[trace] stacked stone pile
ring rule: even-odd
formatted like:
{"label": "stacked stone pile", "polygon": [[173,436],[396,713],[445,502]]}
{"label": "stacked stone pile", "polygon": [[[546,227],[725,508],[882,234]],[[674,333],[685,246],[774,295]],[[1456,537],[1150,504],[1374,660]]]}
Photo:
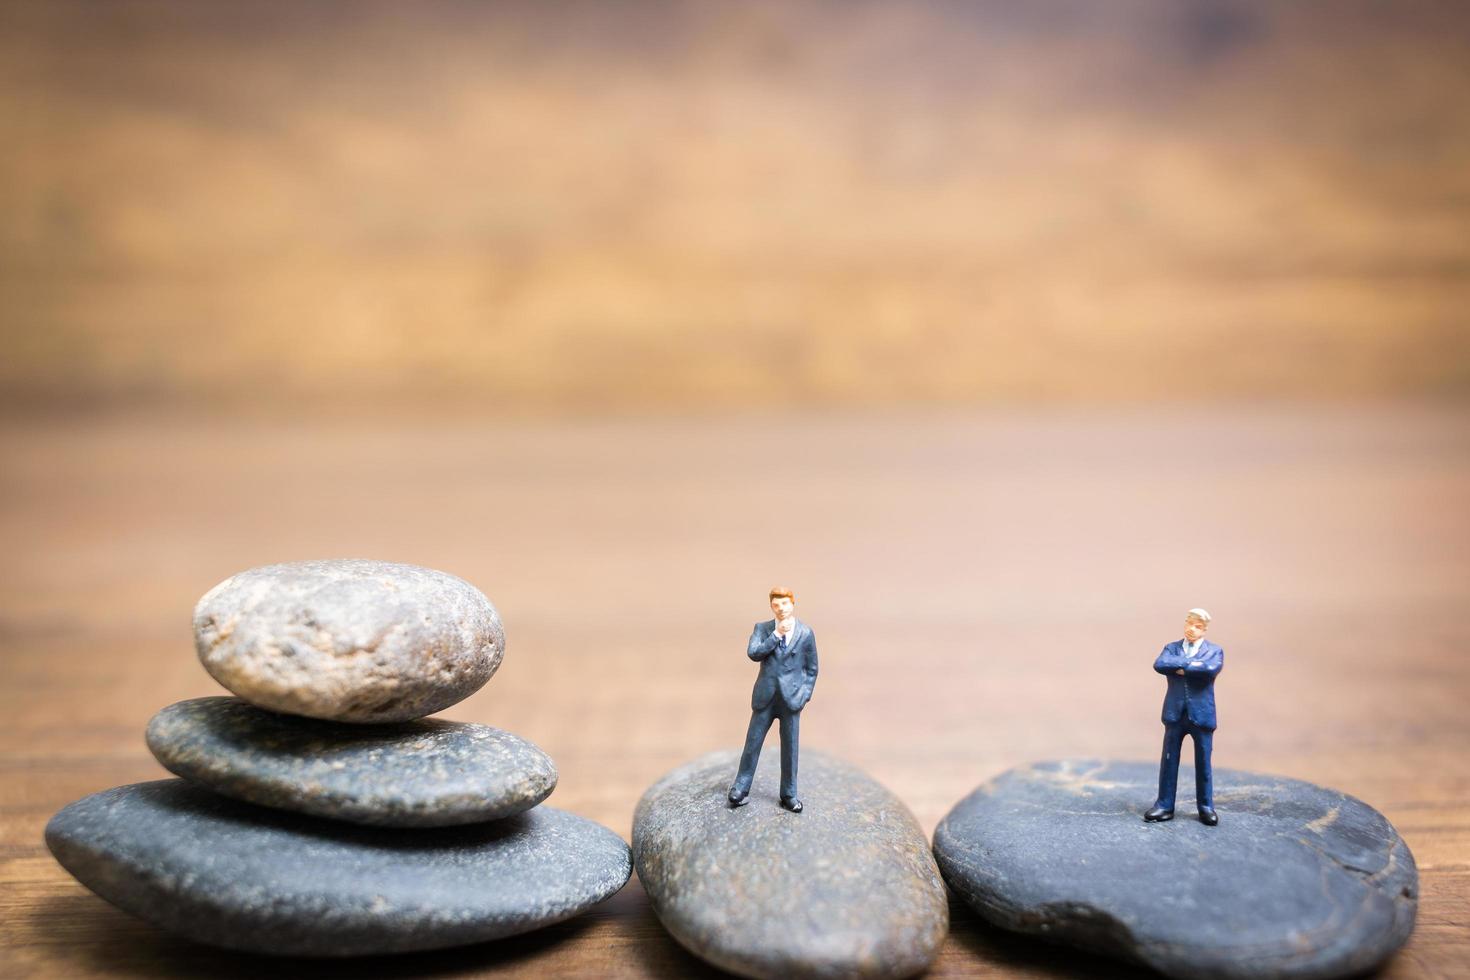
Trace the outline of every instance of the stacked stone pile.
{"label": "stacked stone pile", "polygon": [[588,820],[540,804],[557,785],[553,760],[529,741],[494,727],[426,718],[468,696],[490,680],[504,656],[504,632],[497,612],[483,594],[458,578],[429,569],[374,561],[336,560],[266,566],[235,575],[205,594],[194,611],[195,646],[207,671],[237,697],[199,698],[164,707],[147,726],[148,748],[178,778],[130,785],[95,794],[65,807],[47,824],[46,841],[59,862],[88,888],[125,910],[202,942],[258,952],[342,956],[441,948],[526,932],[573,916],[620,890],[631,874],[630,849],[615,833]]}

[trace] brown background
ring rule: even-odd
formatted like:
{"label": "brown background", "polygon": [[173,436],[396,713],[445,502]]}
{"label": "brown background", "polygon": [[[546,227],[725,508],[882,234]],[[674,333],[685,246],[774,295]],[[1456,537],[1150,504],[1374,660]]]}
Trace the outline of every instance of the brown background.
{"label": "brown background", "polygon": [[[1470,112],[1470,15],[1462,4],[1043,0],[1015,3],[278,3],[8,3],[0,15],[0,176],[3,390],[23,406],[198,404],[256,408],[453,406],[495,411],[1008,401],[1465,393],[1470,385]],[[1175,373],[1208,365],[1208,377],[1183,385]]]}
{"label": "brown background", "polygon": [[[927,831],[975,784],[1021,761],[1070,756],[1155,757],[1161,687],[1149,664],[1191,605],[1211,608],[1226,652],[1217,763],[1322,781],[1384,811],[1410,842],[1423,876],[1419,927],[1389,976],[1463,976],[1470,957],[1470,667],[1458,618],[1470,598],[1470,114],[1470,22],[1459,5],[1418,3],[636,4],[9,4],[0,10],[0,345],[0,658],[0,971],[7,975],[686,974],[701,968],[659,928],[636,881],[590,916],[531,936],[454,952],[328,967],[219,953],[170,938],[112,909],[65,875],[40,844],[46,818],[86,792],[162,775],[141,742],[148,717],[175,699],[219,692],[195,660],[187,622],[196,597],[234,570],[279,560],[356,555],[414,562],[458,573],[492,596],[509,628],[506,665],[487,687],[446,715],[504,726],[542,744],[562,771],[552,802],[626,832],[641,790],[683,759],[740,741],[752,676],[741,647],[772,583],[790,584],[821,642],[823,674],[803,728],[806,744],[857,761],[907,801]],[[1107,965],[996,933],[959,905],[936,976],[1095,974]]]}

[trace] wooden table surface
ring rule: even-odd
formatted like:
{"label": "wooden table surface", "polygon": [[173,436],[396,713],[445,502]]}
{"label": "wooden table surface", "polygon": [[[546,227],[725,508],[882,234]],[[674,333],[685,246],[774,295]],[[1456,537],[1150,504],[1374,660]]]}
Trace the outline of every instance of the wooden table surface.
{"label": "wooden table surface", "polygon": [[[1281,773],[1334,786],[1379,807],[1411,844],[1422,878],[1416,935],[1386,971],[1389,977],[1465,976],[1470,963],[1470,670],[1463,617],[1470,584],[1470,410],[1417,405],[1354,407],[1176,408],[664,420],[251,422],[169,418],[10,422],[0,425],[0,528],[7,558],[0,570],[0,971],[7,975],[687,975],[705,969],[664,934],[637,882],[583,918],[525,937],[454,951],[327,965],[218,952],[167,936],[107,905],[66,875],[42,846],[43,823],[65,803],[103,788],[164,775],[142,743],[148,717],[175,700],[221,692],[196,662],[188,623],[196,597],[227,574],[257,564],[310,557],[367,556],[421,563],[463,575],[494,599],[508,627],[508,656],[494,680],[446,716],[500,725],[537,741],[556,759],[562,778],[551,802],[627,833],[642,789],[681,760],[741,740],[752,673],[742,646],[772,584],[789,583],[821,642],[822,676],[803,724],[805,744],[855,760],[907,801],[927,832],[973,786],[1019,762],[1064,756],[1156,757],[1161,684],[1150,663],[1192,605],[1209,607],[1230,662],[1218,685],[1217,765]],[[1113,973],[1111,964],[998,933],[960,905],[934,977]]]}

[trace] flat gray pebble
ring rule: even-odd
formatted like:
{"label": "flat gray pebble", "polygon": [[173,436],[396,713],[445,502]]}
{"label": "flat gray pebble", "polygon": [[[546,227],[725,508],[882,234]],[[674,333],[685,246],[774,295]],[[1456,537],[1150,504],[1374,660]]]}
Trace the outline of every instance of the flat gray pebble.
{"label": "flat gray pebble", "polygon": [[645,793],[636,810],[632,831],[638,875],[663,925],[688,950],[724,969],[750,977],[905,977],[928,968],[948,933],[947,895],[922,831],[913,816],[893,794],[854,766],[810,750],[800,758],[800,788],[805,810],[795,815],[778,807],[778,753],[766,752],[746,805],[732,810],[725,797],[737,769],[738,752],[722,751],[703,756],[665,776]]}
{"label": "flat gray pebble", "polygon": [[368,560],[345,559],[295,562],[255,568],[225,579],[201,598],[194,612],[195,647],[206,670],[228,690],[253,704],[274,711],[345,722],[395,722],[420,718],[455,704],[483,686],[497,670],[504,653],[504,630],[493,604],[473,586],[447,573],[410,565]]}
{"label": "flat gray pebble", "polygon": [[92,795],[64,807],[46,826],[46,842],[58,861],[84,885],[125,911],[194,940],[235,949],[274,954],[345,956],[426,950],[479,942],[530,931],[574,916],[618,891],[630,877],[629,847],[612,831],[584,818],[545,806],[490,824],[410,832],[361,827],[239,803],[176,779],[127,785]]}
{"label": "flat gray pebble", "polygon": [[158,711],[147,728],[147,745],[161,764],[170,771],[220,793],[257,804],[369,825],[407,827],[437,827],[497,820],[529,809],[544,801],[555,788],[558,774],[551,759],[534,744],[513,734],[485,725],[432,719],[373,726],[329,722],[267,712],[236,698],[212,697],[182,701]]}
{"label": "flat gray pebble", "polygon": [[[1157,766],[1140,763],[1071,760],[1041,763],[1007,771],[958,803],[935,830],[934,850],[947,882],[984,917],[1002,927],[1142,963],[1168,976],[1233,980],[1344,977],[1380,965],[1407,941],[1415,921],[1419,878],[1409,848],[1383,815],[1354,797],[1298,780],[1215,768],[1214,779],[1218,827],[1202,826],[1183,793],[1173,821],[1149,824],[1141,819],[1157,792]],[[1180,787],[1193,787],[1192,776],[1181,774]]]}

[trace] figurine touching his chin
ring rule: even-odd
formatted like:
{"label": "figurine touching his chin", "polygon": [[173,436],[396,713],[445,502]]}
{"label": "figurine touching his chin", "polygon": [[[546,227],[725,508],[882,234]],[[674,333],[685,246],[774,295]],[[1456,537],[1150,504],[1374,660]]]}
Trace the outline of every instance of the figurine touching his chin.
{"label": "figurine touching his chin", "polygon": [[727,796],[732,806],[744,806],[754,777],[763,741],[773,721],[779,720],[781,751],[781,806],[793,812],[801,812],[803,805],[797,796],[797,776],[799,724],[800,713],[811,697],[818,670],[817,651],[813,631],[794,617],[794,595],[788,588],[773,588],[768,595],[774,620],[757,623],[748,642],[747,653],[750,659],[761,664],[752,695],[752,713],[737,776]]}

